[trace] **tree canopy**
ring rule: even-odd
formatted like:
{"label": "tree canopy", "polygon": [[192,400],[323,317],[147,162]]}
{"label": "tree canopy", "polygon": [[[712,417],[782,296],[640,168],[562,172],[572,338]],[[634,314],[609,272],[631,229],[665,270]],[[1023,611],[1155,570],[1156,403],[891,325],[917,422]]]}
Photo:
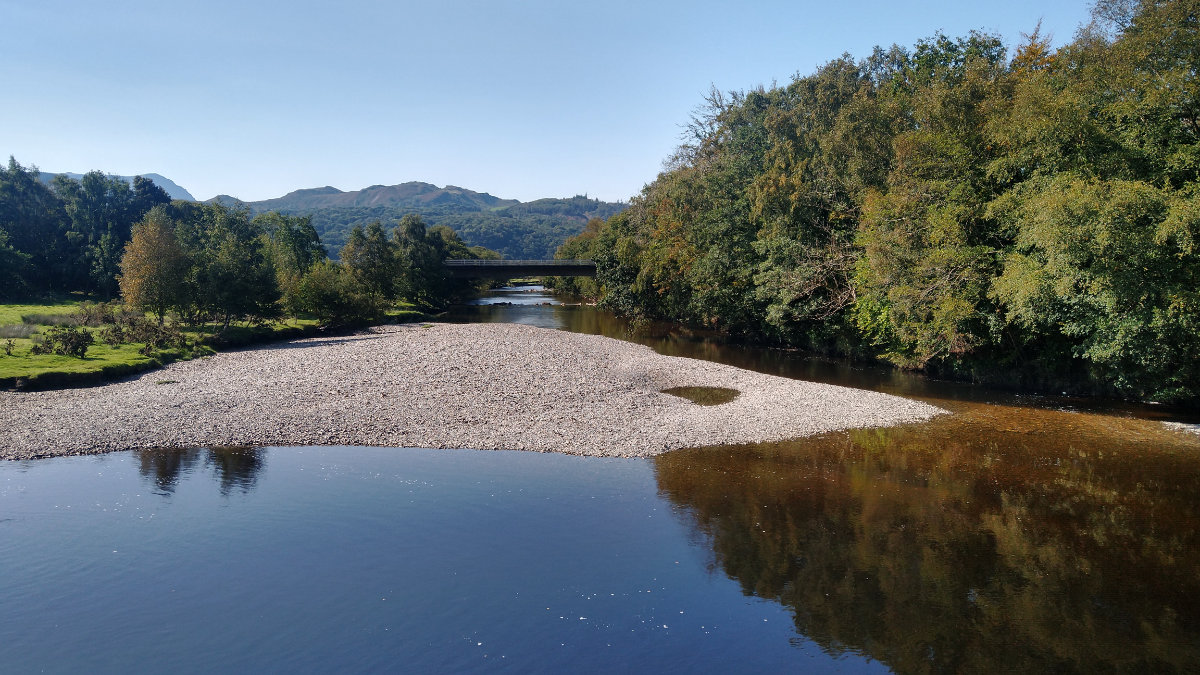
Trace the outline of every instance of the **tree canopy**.
{"label": "tree canopy", "polygon": [[883,358],[903,367],[977,380],[1172,401],[1200,399],[1200,262],[1195,244],[1200,226],[1200,80],[1200,3],[1195,0],[1098,2],[1093,21],[1057,51],[1037,29],[1009,53],[998,36],[975,32],[959,39],[938,34],[911,47],[878,48],[864,60],[843,56],[783,86],[709,95],[688,126],[683,144],[627,210],[589,228],[560,248],[559,256],[596,259],[599,278],[562,283],[627,313],[667,318],[826,353]]}

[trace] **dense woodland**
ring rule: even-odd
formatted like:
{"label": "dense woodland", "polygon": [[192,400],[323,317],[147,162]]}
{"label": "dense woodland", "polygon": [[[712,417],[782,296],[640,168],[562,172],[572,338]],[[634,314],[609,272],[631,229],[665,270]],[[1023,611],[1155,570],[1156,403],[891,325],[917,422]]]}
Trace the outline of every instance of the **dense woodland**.
{"label": "dense woodland", "polygon": [[472,289],[469,284],[446,277],[441,264],[447,258],[499,257],[495,252],[468,246],[451,230],[443,226],[428,228],[418,215],[405,215],[390,231],[379,221],[350,229],[338,261],[331,261],[310,218],[269,212],[252,216],[248,208],[173,200],[151,181],[137,177],[132,183],[94,171],[77,180],[59,175],[46,185],[35,168],[25,168],[12,158],[0,172],[0,302],[72,295],[103,301],[120,297],[130,305],[155,314],[161,324],[168,315],[190,325],[212,321],[225,327],[235,321],[257,322],[285,315],[314,317],[324,324],[349,324],[378,318],[401,297],[422,307],[437,307]]}
{"label": "dense woodland", "polygon": [[877,49],[865,60],[844,56],[784,86],[708,96],[667,168],[619,215],[592,224],[561,248],[559,256],[596,259],[598,279],[564,280],[563,285],[629,314],[666,318],[823,353],[885,359],[902,367],[981,381],[1168,401],[1200,401],[1200,79],[1200,1],[1100,0],[1091,23],[1059,50],[1036,30],[1010,52],[998,36],[978,33],[955,39],[940,34],[907,48]]}

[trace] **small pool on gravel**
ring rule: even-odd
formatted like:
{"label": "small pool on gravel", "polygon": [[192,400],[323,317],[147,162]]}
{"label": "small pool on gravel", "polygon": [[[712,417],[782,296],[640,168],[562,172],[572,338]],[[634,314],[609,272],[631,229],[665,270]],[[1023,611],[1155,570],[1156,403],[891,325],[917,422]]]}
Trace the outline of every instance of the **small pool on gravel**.
{"label": "small pool on gravel", "polygon": [[706,386],[680,386],[662,390],[661,393],[677,396],[689,400],[695,404],[707,406],[719,405],[731,402],[741,393],[737,390],[730,388]]}

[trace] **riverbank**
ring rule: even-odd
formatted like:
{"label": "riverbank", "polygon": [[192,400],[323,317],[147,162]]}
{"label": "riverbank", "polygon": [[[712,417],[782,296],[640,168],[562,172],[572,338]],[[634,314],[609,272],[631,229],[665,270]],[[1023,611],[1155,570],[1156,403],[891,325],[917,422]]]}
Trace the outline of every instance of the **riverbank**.
{"label": "riverbank", "polygon": [[[147,321],[139,329],[129,319],[138,316],[117,305],[60,300],[42,304],[0,304],[0,390],[41,390],[97,385],[161,367],[165,364],[210,355],[216,352],[327,334],[328,330],[312,319],[287,318],[256,325],[220,325],[216,323],[193,325],[171,324],[166,331],[146,332]],[[57,353],[51,349],[38,354],[35,346],[47,343],[47,333],[62,327],[87,332],[91,338],[83,355]],[[428,316],[408,302],[389,310],[384,318],[391,322],[424,320]],[[147,339],[157,340],[157,346],[147,346]]]}
{"label": "riverbank", "polygon": [[[0,392],[0,458],[18,459],[155,447],[345,445],[534,450],[586,455],[647,456],[686,447],[783,440],[846,428],[891,425],[928,419],[941,411],[923,403],[877,393],[776,377],[704,361],[658,355],[650,349],[614,339],[511,324],[410,324],[380,327],[359,335],[304,339],[179,363],[124,381],[93,388],[38,392]],[[682,386],[727,387],[742,392],[732,403],[702,407],[659,390]]]}

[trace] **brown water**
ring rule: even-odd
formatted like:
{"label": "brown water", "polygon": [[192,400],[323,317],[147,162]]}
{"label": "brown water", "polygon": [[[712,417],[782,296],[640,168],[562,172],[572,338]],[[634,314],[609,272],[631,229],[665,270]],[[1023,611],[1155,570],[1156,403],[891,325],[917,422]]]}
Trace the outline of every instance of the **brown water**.
{"label": "brown water", "polygon": [[784,443],[687,450],[654,459],[658,490],[680,508],[712,550],[711,566],[738,582],[746,595],[773,600],[791,611],[797,633],[831,652],[863,653],[901,672],[1200,672],[1200,436],[1162,425],[1164,418],[1193,423],[1196,418],[1159,406],[1017,394],[820,359],[784,350],[751,348],[669,326],[631,326],[617,317],[586,307],[474,308],[475,320],[513,321],[638,341],[666,354],[713,360],[768,373],[872,389],[922,399],[953,413],[916,426],[836,433]]}
{"label": "brown water", "polygon": [[705,386],[680,386],[661,390],[661,392],[687,399],[699,405],[710,406],[720,405],[731,402],[741,393],[737,390],[729,388]]}

